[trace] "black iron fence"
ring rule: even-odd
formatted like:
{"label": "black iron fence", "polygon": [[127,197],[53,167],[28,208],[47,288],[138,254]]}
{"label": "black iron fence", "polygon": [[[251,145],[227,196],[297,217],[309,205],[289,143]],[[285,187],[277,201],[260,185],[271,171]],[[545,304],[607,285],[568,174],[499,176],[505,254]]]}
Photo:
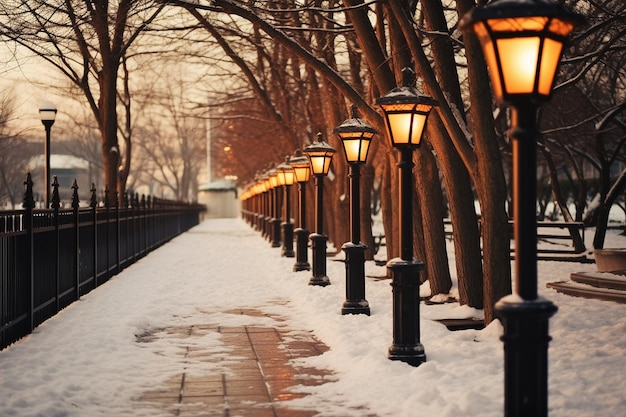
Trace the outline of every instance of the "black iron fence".
{"label": "black iron fence", "polygon": [[30,333],[34,328],[83,295],[107,281],[112,276],[171,239],[198,224],[204,206],[171,201],[136,195],[125,195],[120,204],[105,191],[104,202],[97,202],[95,186],[91,190],[91,196],[88,207],[79,207],[78,188],[74,182],[71,208],[61,208],[58,196],[58,185],[53,186],[52,209],[35,209],[32,191],[32,182],[29,174],[25,186],[23,210],[0,211],[0,350]]}

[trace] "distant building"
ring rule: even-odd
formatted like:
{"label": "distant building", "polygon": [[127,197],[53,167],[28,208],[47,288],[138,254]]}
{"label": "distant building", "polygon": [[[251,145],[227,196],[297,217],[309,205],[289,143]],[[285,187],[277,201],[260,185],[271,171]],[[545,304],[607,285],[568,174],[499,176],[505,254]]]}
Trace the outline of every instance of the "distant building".
{"label": "distant building", "polygon": [[[70,155],[51,154],[50,157],[50,181],[52,181],[55,175],[59,184],[59,193],[61,200],[64,205],[68,205],[71,200],[72,192],[71,187],[75,179],[79,187],[79,197],[82,202],[88,201],[92,181],[89,162],[83,159]],[[33,178],[33,190],[36,196],[39,200],[43,200],[44,193],[43,174],[45,167],[45,155],[39,155],[29,161],[29,169]]]}
{"label": "distant building", "polygon": [[199,187],[198,198],[198,203],[206,205],[207,209],[205,216],[209,218],[233,218],[238,217],[241,209],[236,183],[235,181],[223,179],[210,182]]}

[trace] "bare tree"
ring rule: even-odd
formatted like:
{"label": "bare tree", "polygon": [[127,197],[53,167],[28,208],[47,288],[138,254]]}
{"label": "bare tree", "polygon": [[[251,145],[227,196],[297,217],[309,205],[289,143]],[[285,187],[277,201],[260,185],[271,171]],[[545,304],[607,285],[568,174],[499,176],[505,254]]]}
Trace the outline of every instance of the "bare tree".
{"label": "bare tree", "polygon": [[60,4],[41,0],[5,1],[0,6],[0,38],[18,45],[45,61],[62,74],[82,93],[92,112],[100,132],[105,176],[105,185],[108,189],[122,191],[118,186],[119,157],[117,100],[118,90],[118,74],[121,63],[129,48],[160,14],[165,5],[149,0],[121,0],[117,2],[68,0]]}
{"label": "bare tree", "polygon": [[206,126],[200,110],[191,105],[184,92],[191,90],[173,74],[169,80],[163,82],[158,92],[145,96],[135,98],[136,104],[142,108],[141,121],[135,123],[133,136],[135,148],[133,166],[137,167],[130,176],[132,185],[135,190],[139,189],[143,184],[151,194],[159,194],[159,191],[166,190],[176,199],[187,201],[197,201],[197,194],[199,173],[206,160]]}
{"label": "bare tree", "polygon": [[15,132],[11,125],[15,108],[15,96],[12,90],[6,90],[0,97],[0,207],[4,206],[7,202],[13,209],[21,200],[23,188],[22,184],[26,176],[25,168],[32,157],[38,154],[37,146],[33,143],[28,142],[27,138],[18,132]]}

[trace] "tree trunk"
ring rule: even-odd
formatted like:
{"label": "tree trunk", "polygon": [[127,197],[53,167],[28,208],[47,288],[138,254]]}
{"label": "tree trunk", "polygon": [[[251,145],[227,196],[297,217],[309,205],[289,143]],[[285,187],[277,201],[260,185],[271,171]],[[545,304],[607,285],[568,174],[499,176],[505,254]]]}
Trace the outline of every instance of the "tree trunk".
{"label": "tree trunk", "polygon": [[[452,224],[460,304],[483,309],[483,274],[481,258],[480,235],[469,174],[456,150],[437,113],[429,118],[430,131],[429,138],[439,157],[438,160],[447,192]],[[434,36],[433,44],[434,69],[442,89],[446,94],[452,105],[458,109],[458,117],[466,117],[461,111],[464,107],[461,96],[460,85],[456,69],[455,54],[450,37],[442,36]],[[443,8],[440,0],[424,0],[422,8],[429,30],[444,33],[448,30]]]}
{"label": "tree trunk", "polygon": [[[444,215],[442,190],[437,165],[429,143],[423,140],[420,148],[416,153],[416,165],[420,167],[420,173],[417,177],[417,189],[419,197],[419,204],[421,215],[424,252],[420,260],[426,264],[425,276],[429,281],[432,295],[443,294],[448,294],[452,286],[445,239],[443,220]],[[423,240],[418,238],[417,241]]]}
{"label": "tree trunk", "polygon": [[[494,318],[494,305],[499,299],[512,292],[510,254],[510,238],[508,232],[508,220],[505,209],[507,191],[503,173],[501,157],[494,129],[492,110],[492,98],[486,66],[478,40],[473,36],[464,36],[464,42],[468,65],[468,74],[471,103],[470,122],[474,138],[474,143],[477,160],[476,171],[473,176],[479,198],[482,218],[484,287],[484,304],[485,322],[489,324]],[[474,0],[456,0],[458,16],[462,17],[474,4]]]}
{"label": "tree trunk", "polygon": [[[100,93],[99,102],[100,122],[101,124],[100,129],[102,141],[102,150],[104,166],[105,188],[111,191],[117,190],[119,193],[124,191],[118,189],[118,182],[119,150],[117,131],[117,64],[116,59],[111,57],[102,57],[105,62],[100,79]],[[110,196],[115,196],[112,192]]]}
{"label": "tree trunk", "polygon": [[394,152],[386,155],[385,161],[383,164],[383,173],[381,181],[381,210],[385,234],[385,238],[387,257],[387,261],[399,256],[399,248],[393,236],[397,236],[398,224],[398,189],[396,161],[397,157]]}
{"label": "tree trunk", "polygon": [[604,249],[604,240],[605,240],[608,221],[608,216],[610,208],[614,203],[617,198],[623,191],[626,187],[626,169],[624,169],[616,181],[607,193],[606,197],[602,199],[600,206],[598,208],[598,219],[596,227],[596,233],[594,237],[593,245],[594,249]]}
{"label": "tree trunk", "polygon": [[361,221],[360,230],[361,240],[367,247],[365,254],[365,260],[374,260],[374,243],[372,231],[372,195],[371,191],[374,185],[374,169],[371,165],[367,164],[361,167],[360,202],[360,213]]}
{"label": "tree trunk", "polygon": [[[567,203],[562,194],[558,179],[558,174],[551,154],[548,149],[546,149],[545,145],[540,145],[539,148],[541,150],[546,162],[548,169],[553,195],[563,215],[566,222],[573,222],[574,220],[570,213],[569,209],[567,207]],[[576,252],[581,253],[585,251],[585,245],[581,236],[577,228],[573,227],[568,228]]]}

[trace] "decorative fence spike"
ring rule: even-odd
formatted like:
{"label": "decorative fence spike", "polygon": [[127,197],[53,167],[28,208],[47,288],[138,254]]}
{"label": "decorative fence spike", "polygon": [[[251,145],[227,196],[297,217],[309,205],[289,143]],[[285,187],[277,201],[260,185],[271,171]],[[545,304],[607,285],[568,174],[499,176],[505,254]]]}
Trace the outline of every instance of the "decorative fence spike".
{"label": "decorative fence spike", "polygon": [[26,209],[31,209],[35,208],[35,202],[33,192],[33,183],[30,171],[28,172],[26,181],[24,182],[25,190],[24,194],[22,207]]}
{"label": "decorative fence spike", "polygon": [[59,185],[58,180],[56,174],[53,178],[53,182],[52,185],[53,191],[51,203],[51,208],[58,210],[60,207],[60,202],[61,202],[59,194]]}
{"label": "decorative fence spike", "polygon": [[92,186],[90,190],[91,194],[90,201],[90,207],[95,208],[98,206],[97,197],[95,183],[92,183]]}
{"label": "decorative fence spike", "polygon": [[71,205],[73,209],[79,208],[79,199],[78,192],[79,186],[77,185],[77,181],[75,178],[72,185],[72,196]]}

